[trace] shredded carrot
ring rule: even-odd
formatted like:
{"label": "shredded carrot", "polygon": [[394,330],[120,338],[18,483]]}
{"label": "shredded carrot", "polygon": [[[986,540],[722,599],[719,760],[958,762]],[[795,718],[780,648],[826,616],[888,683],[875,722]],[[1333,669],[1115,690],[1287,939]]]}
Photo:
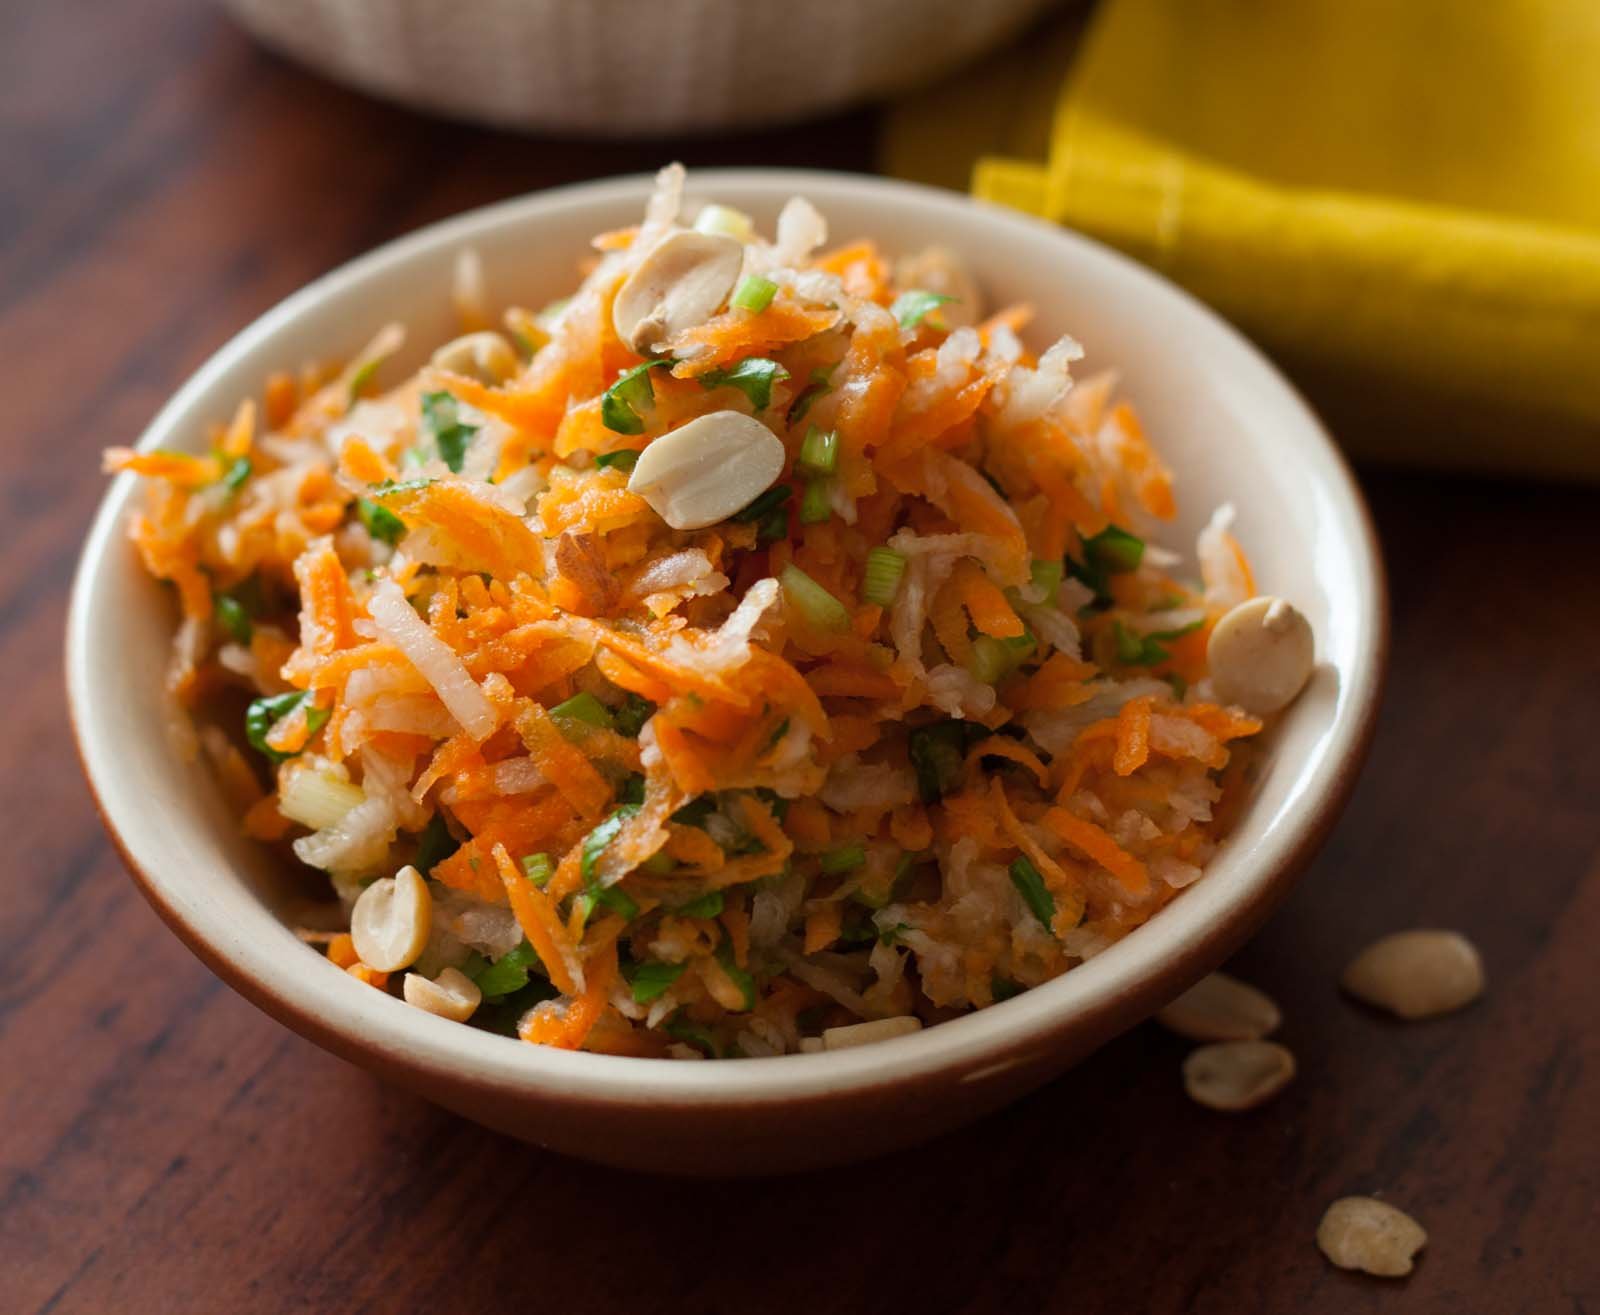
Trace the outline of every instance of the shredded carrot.
{"label": "shredded carrot", "polygon": [[548,897],[516,868],[503,845],[496,845],[493,852],[493,858],[517,921],[545,968],[552,983],[566,995],[575,996],[584,989],[584,971],[554,906]]}
{"label": "shredded carrot", "polygon": [[1116,730],[1116,748],[1112,767],[1119,776],[1128,776],[1142,767],[1149,757],[1153,696],[1142,696],[1126,702],[1118,715]]}
{"label": "shredded carrot", "polygon": [[1148,872],[1142,862],[1125,851],[1100,827],[1060,807],[1054,807],[1044,814],[1043,821],[1065,840],[1115,876],[1131,895],[1143,895],[1149,888]]}
{"label": "shredded carrot", "polygon": [[811,913],[806,917],[803,948],[805,954],[814,954],[826,948],[838,939],[842,926],[842,909],[839,903],[831,902]]}

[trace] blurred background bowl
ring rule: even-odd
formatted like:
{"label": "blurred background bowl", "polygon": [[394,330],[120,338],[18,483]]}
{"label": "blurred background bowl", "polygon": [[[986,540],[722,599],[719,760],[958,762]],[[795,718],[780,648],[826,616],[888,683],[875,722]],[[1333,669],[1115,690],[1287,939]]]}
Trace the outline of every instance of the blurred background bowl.
{"label": "blurred background bowl", "polygon": [[336,80],[417,109],[509,128],[606,137],[652,136],[761,126],[804,119],[891,94],[929,80],[998,45],[1054,0],[397,0],[223,0],[234,16],[263,43]]}

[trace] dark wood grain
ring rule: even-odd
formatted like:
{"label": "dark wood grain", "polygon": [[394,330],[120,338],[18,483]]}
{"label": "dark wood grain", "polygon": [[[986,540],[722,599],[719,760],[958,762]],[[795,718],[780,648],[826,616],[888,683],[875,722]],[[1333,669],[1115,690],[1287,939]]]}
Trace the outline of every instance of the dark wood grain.
{"label": "dark wood grain", "polygon": [[[1298,892],[1235,966],[1282,1001],[1301,1079],[1271,1108],[1229,1120],[1187,1104],[1177,1079],[1182,1043],[1145,1026],[1016,1108],[917,1152],[814,1178],[758,1184],[675,1184],[598,1171],[517,1146],[371,1081],[258,1015],[193,961],[143,904],[101,835],[68,742],[58,666],[65,591],[81,534],[99,494],[98,449],[134,437],[162,400],[223,338],[310,277],[384,239],[457,210],[540,186],[684,159],[869,168],[874,123],[865,114],[786,133],[712,142],[593,146],[520,139],[424,120],[326,86],[253,48],[209,8],[174,0],[118,5],[63,0],[0,10],[0,360],[4,374],[0,679],[6,691],[0,774],[9,842],[0,912],[0,1312],[163,1312],[885,1312],[1600,1311],[1600,1036],[1595,945],[1600,942],[1600,632],[1593,491],[1475,484],[1365,472],[1394,577],[1394,671],[1372,761],[1346,818]],[[1492,981],[1488,997],[1459,1018],[1401,1027],[1341,1001],[1332,985],[1345,958],[1375,934],[1415,924],[1463,927],[1481,945]],[[1347,1192],[1379,1192],[1413,1211],[1433,1235],[1417,1274],[1389,1286],[1330,1270],[1310,1241],[1323,1205]]]}

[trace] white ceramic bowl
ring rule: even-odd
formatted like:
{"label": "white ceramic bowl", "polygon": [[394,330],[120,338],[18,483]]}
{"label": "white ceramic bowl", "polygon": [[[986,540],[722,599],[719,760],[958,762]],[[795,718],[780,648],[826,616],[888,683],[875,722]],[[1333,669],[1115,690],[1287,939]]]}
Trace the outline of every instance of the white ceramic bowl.
{"label": "white ceramic bowl", "polygon": [[225,0],[234,15],[262,41],[335,79],[412,107],[501,126],[611,137],[753,128],[822,114],[924,83],[1001,43],[1053,0]]}
{"label": "white ceramic bowl", "polygon": [[[282,874],[238,829],[211,780],[169,746],[160,688],[174,618],[160,588],[143,574],[123,533],[137,489],[127,476],[112,485],[90,533],[72,597],[66,656],[70,703],[84,763],[107,823],[149,900],[196,953],[251,1000],[332,1051],[488,1125],[571,1154],[619,1165],[700,1173],[782,1170],[834,1163],[913,1142],[996,1107],[1048,1079],[1215,967],[1261,922],[1314,850],[1347,795],[1374,720],[1385,638],[1382,571],[1366,513],[1346,467],[1316,420],[1268,362],[1221,320],[1154,274],[1088,240],[954,194],[866,177],[734,169],[690,175],[690,197],[737,204],[769,226],[786,197],[803,192],[827,214],[836,239],[869,234],[893,250],[939,241],[961,252],[995,301],[1032,301],[1043,333],[1070,331],[1087,346],[1089,368],[1113,364],[1178,476],[1183,517],[1169,542],[1184,545],[1217,502],[1233,500],[1262,588],[1294,599],[1314,625],[1320,666],[1277,730],[1257,793],[1201,881],[1129,937],[1060,978],[998,1006],[902,1039],[850,1051],[711,1063],[667,1062],[545,1050],[434,1018],[356,981],[301,944],[273,913]],[[569,291],[588,236],[635,220],[648,182],[635,177],[544,192],[474,212],[406,237],[325,276],[262,317],[221,349],[157,415],[140,446],[191,448],[274,368],[356,350],[378,323],[402,313],[412,328],[412,364],[452,330],[448,291],[455,253],[469,244],[482,255],[492,293],[536,305]]]}

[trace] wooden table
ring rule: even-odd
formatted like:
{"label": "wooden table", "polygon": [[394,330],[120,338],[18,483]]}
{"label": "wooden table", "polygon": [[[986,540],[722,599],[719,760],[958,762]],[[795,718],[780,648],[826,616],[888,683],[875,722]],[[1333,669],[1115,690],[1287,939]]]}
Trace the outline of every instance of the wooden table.
{"label": "wooden table", "polygon": [[[560,146],[430,122],[328,87],[256,50],[208,8],[171,0],[109,6],[65,0],[0,13],[0,317],[7,516],[0,548],[0,677],[7,692],[0,781],[9,837],[0,934],[0,1312],[40,1312],[737,1312],[1600,1311],[1600,1053],[1595,966],[1600,935],[1600,633],[1593,492],[1365,473],[1394,577],[1394,669],[1371,763],[1345,820],[1296,895],[1235,966],[1282,1001],[1302,1077],[1279,1102],[1251,1116],[1223,1118],[1187,1103],[1177,1079],[1183,1043],[1146,1025],[1021,1105],[920,1151],[804,1180],[704,1185],[628,1178],[528,1150],[384,1087],[288,1033],[222,987],[157,923],[102,837],[67,738],[58,661],[66,590],[82,531],[100,495],[99,448],[134,438],[166,395],[228,335],[309,278],[382,240],[463,208],[560,181],[648,167],[664,159],[868,167],[874,122],[864,114],[801,131],[697,143]],[[1348,955],[1379,933],[1416,924],[1460,926],[1483,948],[1490,994],[1463,1016],[1422,1025],[1394,1025],[1340,1000],[1332,984]],[[1417,1274],[1400,1286],[1334,1272],[1311,1243],[1323,1206],[1346,1192],[1379,1192],[1415,1213],[1433,1235]]]}

